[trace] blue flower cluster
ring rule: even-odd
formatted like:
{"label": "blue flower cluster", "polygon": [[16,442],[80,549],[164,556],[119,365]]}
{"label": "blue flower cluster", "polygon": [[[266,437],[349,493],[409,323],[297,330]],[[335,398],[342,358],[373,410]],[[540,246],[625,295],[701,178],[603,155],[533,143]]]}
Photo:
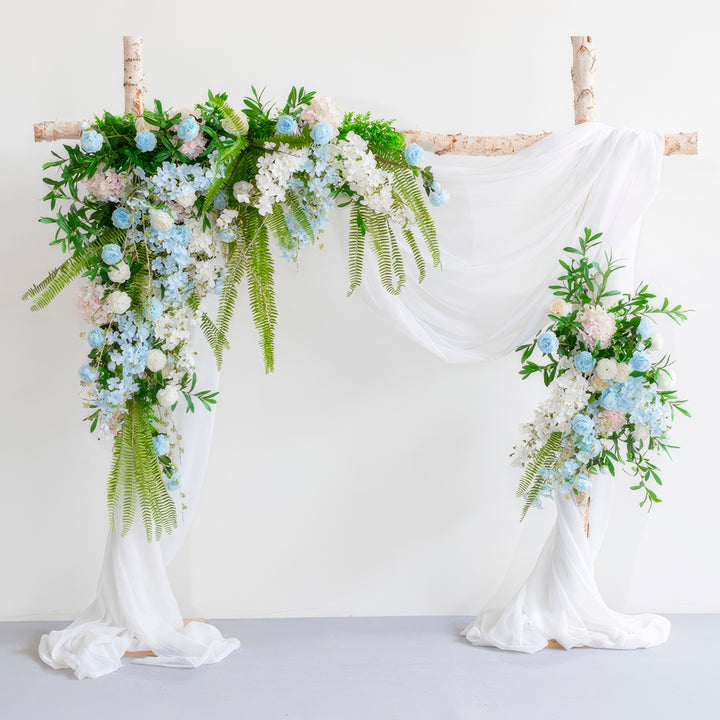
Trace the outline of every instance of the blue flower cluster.
{"label": "blue flower cluster", "polygon": [[162,202],[172,202],[193,192],[204,195],[215,176],[210,168],[204,168],[199,164],[178,164],[165,161],[157,170],[154,176],[146,178],[151,188],[157,195]]}
{"label": "blue flower cluster", "polygon": [[545,354],[555,353],[559,347],[559,341],[555,333],[548,331],[540,334],[537,340],[537,346],[540,351]]}
{"label": "blue flower cluster", "polygon": [[450,195],[448,191],[442,187],[438,181],[434,181],[431,187],[431,192],[429,196],[429,201],[432,206],[437,207],[441,207],[448,203]]}
{"label": "blue flower cluster", "polygon": [[278,118],[275,129],[278,134],[295,134],[298,129],[298,123],[291,115],[283,115]]}
{"label": "blue flower cluster", "polygon": [[628,416],[629,420],[637,426],[645,426],[653,437],[665,437],[669,429],[669,425],[666,408],[656,390],[646,385],[641,377],[630,377],[625,383],[613,383],[601,394],[598,403],[601,408],[614,410],[618,410]]}
{"label": "blue flower cluster", "polygon": [[149,245],[153,253],[152,268],[157,277],[153,281],[154,286],[162,297],[165,305],[177,307],[183,304],[194,290],[194,283],[190,280],[187,270],[192,261],[188,248],[192,235],[190,228],[184,225],[173,225],[169,230],[160,232],[151,227],[146,233]]}

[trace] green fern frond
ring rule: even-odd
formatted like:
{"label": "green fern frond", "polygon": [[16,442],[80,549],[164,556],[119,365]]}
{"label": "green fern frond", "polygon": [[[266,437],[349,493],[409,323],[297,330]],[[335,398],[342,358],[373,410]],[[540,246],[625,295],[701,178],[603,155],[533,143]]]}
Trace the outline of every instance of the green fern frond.
{"label": "green fern frond", "polygon": [[406,228],[403,231],[404,238],[410,248],[416,263],[418,274],[418,283],[422,283],[426,276],[426,262],[418,246],[412,231]]}
{"label": "green fern frond", "polygon": [[274,368],[274,338],[277,315],[274,287],[274,264],[269,245],[269,235],[266,223],[262,222],[259,228],[254,241],[249,249],[248,284],[250,307],[254,323],[259,335],[264,358],[266,373],[272,372]]}
{"label": "green fern frond", "polygon": [[248,130],[248,123],[246,118],[235,111],[227,102],[224,98],[219,95],[213,95],[209,98],[209,102],[225,120],[225,124],[229,131],[234,134],[240,136],[244,136]]}
{"label": "green fern frond", "polygon": [[392,269],[395,280],[394,286],[396,293],[399,294],[406,281],[406,276],[403,261],[395,235],[390,224],[388,224],[388,228],[390,237],[390,245]]}
{"label": "green fern frond", "polygon": [[271,214],[267,216],[267,223],[270,230],[280,246],[288,249],[293,247],[294,241],[286,221],[283,207],[278,203],[276,203]]}
{"label": "green fern frond", "polygon": [[370,247],[377,259],[379,276],[382,287],[389,293],[394,295],[398,294],[394,275],[391,236],[391,231],[387,219],[364,206],[359,206],[360,216],[367,230],[367,234],[370,240]]}
{"label": "green fern frond", "polygon": [[53,269],[44,280],[28,289],[22,296],[23,300],[34,299],[31,311],[37,311],[43,309],[48,305],[75,279],[84,273],[101,250],[104,244],[123,242],[125,231],[113,228],[77,251],[59,266]]}
{"label": "green fern frond", "polygon": [[219,300],[219,305],[215,327],[217,331],[214,342],[208,338],[212,347],[218,369],[222,366],[224,348],[229,347],[227,340],[230,324],[237,301],[238,291],[237,287],[245,272],[247,262],[244,247],[237,242],[232,246],[228,257],[227,272]]}
{"label": "green fern frond", "polygon": [[298,222],[312,242],[315,241],[313,230],[307,214],[303,208],[297,195],[294,191],[288,191],[286,194],[286,204],[291,210]]}
{"label": "green fern frond", "polygon": [[537,452],[533,458],[526,463],[525,468],[517,487],[516,492],[516,497],[520,497],[527,492],[533,482],[537,479],[539,471],[541,467],[549,467],[552,463],[561,446],[561,433],[557,431],[552,433],[541,449]]}
{"label": "green fern frond", "polygon": [[361,219],[357,203],[354,204],[350,212],[349,241],[349,275],[350,285],[347,294],[348,297],[361,285],[363,270],[365,250],[365,227]]}

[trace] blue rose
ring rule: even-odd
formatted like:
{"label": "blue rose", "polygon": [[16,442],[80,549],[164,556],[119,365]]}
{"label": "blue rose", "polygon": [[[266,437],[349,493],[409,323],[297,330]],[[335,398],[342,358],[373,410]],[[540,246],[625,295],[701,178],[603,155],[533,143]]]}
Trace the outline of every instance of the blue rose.
{"label": "blue rose", "polygon": [[443,207],[448,201],[450,196],[449,192],[442,187],[439,182],[435,181],[431,187],[431,192],[429,196],[429,201],[432,206],[437,207]]}
{"label": "blue rose", "polygon": [[640,321],[636,331],[640,338],[644,340],[649,339],[653,331],[653,323],[647,316],[643,316]]}
{"label": "blue rose", "polygon": [[155,452],[157,456],[162,456],[167,455],[170,449],[170,444],[169,440],[167,436],[163,434],[159,434],[153,438],[153,444]]}
{"label": "blue rose", "polygon": [[157,144],[157,140],[155,136],[151,131],[146,129],[138,133],[135,138],[136,145],[142,152],[146,152],[154,150]]}
{"label": "blue rose", "polygon": [[602,393],[600,397],[599,402],[600,406],[606,409],[617,409],[618,405],[618,398],[617,394],[614,389],[610,388],[606,388]]}
{"label": "blue rose", "polygon": [[79,370],[79,376],[83,382],[92,382],[96,380],[98,376],[98,372],[88,364],[84,364]]}
{"label": "blue rose", "polygon": [[108,265],[115,265],[121,261],[123,257],[122,249],[117,244],[105,244],[102,249],[101,256],[104,262]]}
{"label": "blue rose", "polygon": [[197,121],[191,114],[178,125],[177,135],[181,140],[185,141],[194,139],[198,134],[200,129]]}
{"label": "blue rose", "polygon": [[80,145],[83,151],[89,154],[97,153],[101,148],[103,144],[103,137],[96,130],[88,130],[83,132],[80,139]]}
{"label": "blue rose", "polygon": [[584,474],[579,474],[575,479],[575,488],[580,492],[586,493],[590,492],[592,486],[592,482],[588,475]]}
{"label": "blue rose", "polygon": [[582,414],[577,414],[572,421],[572,428],[579,436],[587,436],[594,433],[594,422],[589,416]]}
{"label": "blue rose", "polygon": [[537,346],[540,351],[545,354],[555,353],[559,347],[559,341],[555,333],[549,331],[541,334],[540,335],[537,340]]}
{"label": "blue rose", "polygon": [[335,133],[334,128],[327,123],[319,123],[311,130],[311,136],[316,145],[324,145],[330,142]]}
{"label": "blue rose", "polygon": [[282,115],[277,120],[275,129],[278,134],[295,134],[298,129],[298,123],[291,115]]}
{"label": "blue rose", "polygon": [[599,440],[595,440],[592,450],[590,454],[590,457],[595,458],[599,456],[601,454],[602,450],[602,445],[600,441]]}
{"label": "blue rose", "polygon": [[123,207],[118,207],[113,212],[111,218],[114,226],[120,229],[126,229],[130,227],[132,219],[131,214]]}
{"label": "blue rose", "polygon": [[651,362],[647,355],[641,352],[636,352],[633,356],[629,363],[632,370],[638,372],[644,373],[648,371],[651,367]]}
{"label": "blue rose", "polygon": [[574,361],[575,367],[581,372],[586,373],[591,372],[594,368],[596,363],[591,353],[587,351],[582,351],[575,356]]}
{"label": "blue rose", "polygon": [[98,348],[103,346],[105,339],[104,332],[99,328],[95,328],[89,332],[87,337],[89,345],[93,348]]}
{"label": "blue rose", "polygon": [[405,159],[408,165],[413,166],[418,166],[424,159],[424,151],[418,144],[414,143],[406,147],[404,154]]}

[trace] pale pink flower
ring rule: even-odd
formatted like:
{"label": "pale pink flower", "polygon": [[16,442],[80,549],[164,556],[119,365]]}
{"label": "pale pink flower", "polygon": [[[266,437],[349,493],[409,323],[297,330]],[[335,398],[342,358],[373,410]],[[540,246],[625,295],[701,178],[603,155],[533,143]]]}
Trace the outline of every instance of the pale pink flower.
{"label": "pale pink flower", "polygon": [[300,115],[300,120],[312,127],[319,123],[327,123],[337,129],[343,119],[343,114],[338,104],[329,97],[319,96],[315,96],[309,105],[304,108]]}
{"label": "pale pink flower", "polygon": [[190,140],[184,141],[178,150],[191,159],[196,159],[206,146],[208,141],[206,137],[201,130],[196,137]]}
{"label": "pale pink flower", "polygon": [[601,306],[587,307],[580,318],[583,328],[583,340],[588,348],[593,349],[599,341],[602,349],[608,348],[616,329],[615,319]]}
{"label": "pale pink flower", "polygon": [[90,179],[83,181],[88,192],[93,194],[96,198],[102,202],[119,202],[127,186],[127,175],[123,173],[119,174],[113,168],[108,169],[98,169]]}
{"label": "pale pink flower", "polygon": [[617,410],[605,409],[600,412],[597,417],[596,424],[598,431],[602,434],[608,434],[620,431],[625,424],[626,420],[625,415],[621,412]]}
{"label": "pale pink flower", "polygon": [[109,320],[109,316],[103,306],[103,299],[106,289],[103,285],[98,284],[94,282],[90,282],[81,289],[77,299],[77,306],[84,319],[90,322],[101,325],[106,324]]}

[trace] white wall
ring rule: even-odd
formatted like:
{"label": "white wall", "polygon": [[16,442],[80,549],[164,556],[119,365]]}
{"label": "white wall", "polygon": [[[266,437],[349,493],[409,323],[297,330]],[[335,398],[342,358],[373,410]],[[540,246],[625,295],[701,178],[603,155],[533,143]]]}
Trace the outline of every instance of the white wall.
{"label": "white wall", "polygon": [[[716,211],[720,194],[719,102],[715,84],[717,18],[706,1],[670,2],[543,2],[379,2],[247,3],[37,2],[4,4],[0,83],[4,99],[0,121],[2,249],[1,440],[0,619],[71,618],[93,597],[106,531],[103,490],[111,448],[87,435],[76,374],[86,352],[70,292],[41,314],[33,314],[17,298],[59,260],[48,229],[35,221],[43,213],[41,168],[52,146],[32,144],[33,121],[79,118],[122,107],[121,35],[143,34],[150,94],[178,107],[202,99],[207,89],[227,89],[237,104],[252,82],[280,98],[294,82],[333,96],[345,107],[398,118],[399,127],[486,134],[551,130],[572,123],[569,34],[589,32],[599,48],[597,85],[600,119],[608,123],[669,131],[699,129],[701,157],[667,159],[659,197],[648,213],[641,240],[638,274],[697,312],[681,333],[665,329],[695,420],[676,424],[677,461],[664,464],[665,502],[647,517],[621,479],[608,537],[596,569],[606,597],[617,609],[677,612],[720,611],[720,547],[717,530],[717,389],[716,269],[720,258]],[[300,271],[280,263],[277,373],[265,378],[246,309],[239,310],[224,376],[212,458],[192,537],[171,570],[185,614],[212,617],[475,613],[488,599],[506,597],[526,574],[552,521],[552,511],[534,514],[520,527],[508,453],[543,389],[520,383],[514,357],[481,366],[447,366],[390,329],[359,296],[346,300],[345,260],[330,235],[324,248],[305,253]]]}

